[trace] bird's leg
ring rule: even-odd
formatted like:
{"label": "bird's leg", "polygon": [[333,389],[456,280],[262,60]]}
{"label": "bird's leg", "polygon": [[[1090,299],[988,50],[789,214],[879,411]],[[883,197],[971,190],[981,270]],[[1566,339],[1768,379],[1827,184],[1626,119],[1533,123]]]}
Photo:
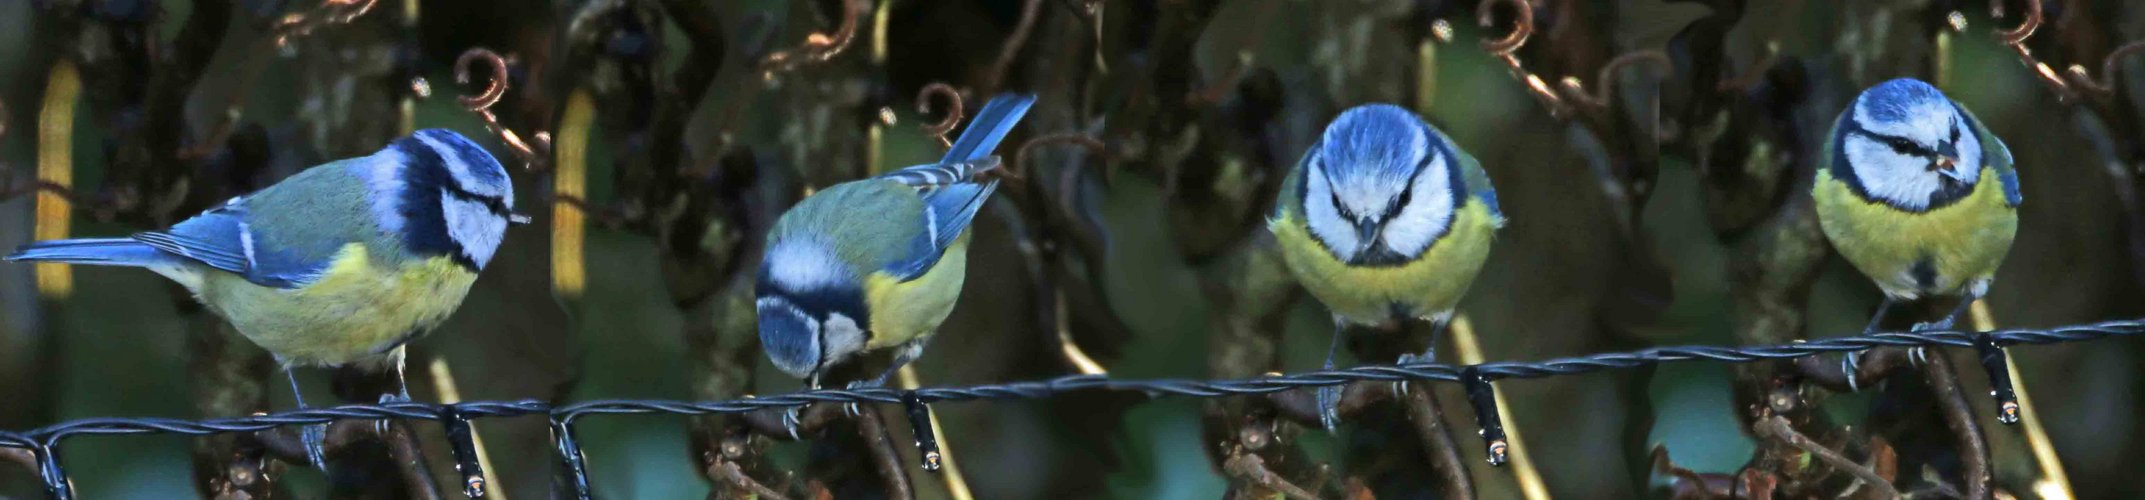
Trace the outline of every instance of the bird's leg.
{"label": "bird's leg", "polygon": [[[1405,353],[1398,358],[1397,363],[1402,364],[1414,362],[1436,362],[1435,354],[1438,342],[1450,324],[1450,315],[1443,318],[1425,318],[1432,326],[1427,346],[1421,355]],[[1395,399],[1404,399],[1407,391],[1407,382],[1403,380],[1394,384],[1393,389]]]}
{"label": "bird's leg", "polygon": [[[1915,324],[1911,331],[1917,332],[1951,330],[1955,325],[1957,319],[1965,315],[1970,309],[1973,303],[1980,299],[1981,294],[1969,291],[1966,295],[1962,296],[1957,306],[1945,316],[1937,321],[1919,323]],[[1910,348],[1910,359],[1918,366],[1924,364],[1927,358],[1927,349],[1924,345]]]}
{"label": "bird's leg", "polygon": [[[1316,396],[1321,425],[1328,432],[1334,431],[1338,422],[1338,406],[1345,384],[1317,388]],[[1334,330],[1327,355],[1322,367],[1323,371],[1335,369],[1335,360],[1338,348],[1344,338],[1347,324],[1340,316],[1334,315]]]}
{"label": "bird's leg", "polygon": [[[301,430],[301,440],[311,466],[315,468],[325,470],[324,449],[325,433],[328,425],[323,423],[303,426]],[[308,408],[301,391],[293,367],[285,364],[284,371],[292,391],[293,398],[298,409],[302,410]]]}
{"label": "bird's leg", "polygon": [[[1858,370],[1858,357],[1861,351],[1849,351],[1843,356],[1841,368],[1847,380],[1851,392],[1859,392],[1856,374]],[[1877,333],[1883,320],[1891,308],[1896,304],[1896,300],[1889,295],[1885,295],[1872,318],[1868,322],[1862,335],[1869,335]]]}
{"label": "bird's leg", "polygon": [[389,363],[386,363],[386,368],[393,379],[396,388],[396,392],[383,394],[379,398],[380,403],[393,403],[408,402],[413,400],[410,395],[406,373],[406,346],[398,346],[389,352]]}
{"label": "bird's leg", "polygon": [[[926,334],[899,347],[889,367],[876,377],[868,381],[859,381],[850,383],[847,388],[854,389],[884,387],[889,380],[902,368],[920,357],[929,341],[934,335]],[[857,403],[847,403],[844,409],[849,416],[854,417],[862,415]]]}
{"label": "bird's leg", "polygon": [[[784,410],[781,421],[786,431],[793,441],[800,440],[798,429],[800,425],[800,413],[806,406],[791,406]],[[817,390],[821,387],[820,380],[821,374],[815,370],[807,379],[807,390]]]}

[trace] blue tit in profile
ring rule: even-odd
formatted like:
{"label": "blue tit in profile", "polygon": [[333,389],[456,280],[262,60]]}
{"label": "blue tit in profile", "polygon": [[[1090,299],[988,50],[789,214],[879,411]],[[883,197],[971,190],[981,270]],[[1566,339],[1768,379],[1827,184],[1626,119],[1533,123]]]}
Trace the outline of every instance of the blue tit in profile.
{"label": "blue tit in profile", "polygon": [[781,216],[770,231],[756,283],[756,309],[762,346],[776,368],[806,380],[814,389],[829,368],[864,353],[893,348],[894,362],[884,373],[860,386],[881,386],[892,373],[919,356],[937,328],[951,313],[964,283],[969,224],[996,187],[996,181],[975,182],[976,175],[998,165],[991,152],[1034,103],[1033,95],[1002,95],[991,99],[938,163],[913,166],[870,178],[837,184],[810,195]]}
{"label": "blue tit in profile", "polygon": [[[1346,325],[1381,325],[1409,319],[1424,319],[1441,330],[1486,260],[1494,233],[1505,222],[1487,175],[1474,158],[1457,148],[1448,137],[1404,108],[1386,104],[1369,104],[1347,110],[1332,122],[1284,181],[1278,206],[1268,226],[1296,279],[1331,311],[1337,328],[1324,365],[1329,370]],[[1339,387],[1330,387],[1319,391],[1323,425],[1333,428]]]}
{"label": "blue tit in profile", "polygon": [[[485,149],[454,131],[431,128],[397,140],[374,154],[314,166],[257,192],[232,199],[169,228],[125,237],[39,241],[23,246],[6,260],[146,268],[177,282],[249,340],[271,353],[291,376],[294,395],[298,389],[292,367],[364,364],[400,369],[403,345],[440,324],[457,308],[498,247],[510,222],[526,221],[512,214],[513,192],[506,170]],[[319,462],[317,432],[309,432],[311,458]]]}
{"label": "blue tit in profile", "polygon": [[1840,254],[1877,284],[1886,297],[1866,331],[1873,331],[1895,302],[1954,296],[1962,297],[1959,307],[1940,321],[1920,326],[1945,329],[1977,299],[1984,295],[2014,239],[2021,196],[2012,158],[2006,146],[1963,107],[1926,82],[1898,78],[1867,89],[1837,119],[1825,147],[1812,189],[1816,213],[1825,235]]}

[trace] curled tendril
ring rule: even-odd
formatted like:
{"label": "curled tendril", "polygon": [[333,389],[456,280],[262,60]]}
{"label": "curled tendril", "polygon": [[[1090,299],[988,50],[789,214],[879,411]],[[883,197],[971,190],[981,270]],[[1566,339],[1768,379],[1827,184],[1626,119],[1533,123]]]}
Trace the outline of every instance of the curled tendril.
{"label": "curled tendril", "polygon": [[2120,73],[2120,65],[2123,59],[2138,54],[2145,53],[2145,40],[2126,44],[2109,53],[2102,61],[2101,78],[2094,79],[2083,65],[2072,64],[2068,69],[2068,75],[2074,85],[2087,88],[2102,96],[2112,95],[2115,91],[2115,79]]}
{"label": "curled tendril", "polygon": [[1482,0],[1477,8],[1479,25],[1486,28],[1494,24],[1493,9],[1496,3],[1508,3],[1514,8],[1515,14],[1513,31],[1502,38],[1482,42],[1484,49],[1502,58],[1512,58],[1514,53],[1531,37],[1534,27],[1533,10],[1527,0]]}
{"label": "curled tendril", "polygon": [[491,50],[479,47],[464,52],[455,62],[456,83],[467,85],[471,82],[470,66],[481,59],[490,66],[492,71],[485,90],[478,95],[458,97],[458,101],[469,111],[476,114],[489,130],[501,139],[524,163],[525,168],[540,170],[550,149],[550,138],[548,132],[537,132],[534,136],[538,143],[533,147],[516,133],[499,122],[490,108],[501,100],[508,88],[508,61]]}
{"label": "curled tendril", "polygon": [[1584,84],[1574,77],[1568,77],[1560,81],[1567,96],[1597,108],[1606,106],[1616,85],[1618,72],[1631,65],[1643,63],[1653,63],[1654,67],[1664,70],[1671,70],[1673,66],[1666,53],[1656,50],[1640,50],[1623,54],[1604,64],[1597,72],[1596,87],[1592,93],[1587,92]]}
{"label": "curled tendril", "polygon": [[[2026,0],[2025,16],[2020,25],[2010,30],[2000,30],[1996,34],[2000,42],[2011,47],[2036,76],[2052,89],[2065,101],[2074,101],[2083,96],[2096,100],[2106,100],[2112,97],[2115,89],[2114,81],[2119,73],[2119,65],[2122,59],[2145,52],[2145,42],[2134,42],[2118,48],[2107,55],[2102,62],[2101,78],[2095,79],[2084,65],[2074,64],[2068,67],[2066,73],[2060,73],[2048,64],[2035,57],[2025,43],[2045,21],[2041,0]],[[1992,16],[2003,17],[2002,1],[1995,1],[1991,3]]]}
{"label": "curled tendril", "polygon": [[942,98],[947,102],[949,107],[946,116],[940,122],[923,124],[923,128],[930,135],[936,138],[945,147],[950,147],[952,143],[947,137],[965,117],[964,103],[959,93],[951,86],[941,82],[933,82],[922,88],[917,98],[917,112],[929,115],[932,111],[931,101],[934,96]]}
{"label": "curled tendril", "polygon": [[462,96],[457,99],[470,111],[475,112],[486,111],[502,99],[507,87],[508,64],[504,58],[494,52],[484,48],[472,48],[462,54],[456,61],[455,72],[457,83],[466,85],[471,82],[470,65],[481,58],[491,67],[492,73],[483,92],[475,96]]}
{"label": "curled tendril", "polygon": [[806,36],[805,41],[798,47],[769,54],[759,65],[759,69],[767,79],[779,73],[793,70],[806,64],[828,61],[844,52],[853,42],[861,20],[871,8],[870,0],[844,0],[841,20],[834,33],[815,32]]}
{"label": "curled tendril", "polygon": [[[2040,0],[2026,0],[2027,7],[2025,18],[2020,25],[2012,29],[1998,31],[1997,35],[2000,42],[2007,45],[2018,46],[2033,35],[2044,20]],[[1990,1],[1991,16],[1999,19],[2004,17],[2003,2],[1999,0]]]}
{"label": "curled tendril", "polygon": [[1521,79],[1536,98],[1550,108],[1552,116],[1563,117],[1569,113],[1570,105],[1541,77],[1527,70],[1515,53],[1530,38],[1534,28],[1531,6],[1524,0],[1483,0],[1478,7],[1478,23],[1486,28],[1494,24],[1493,7],[1500,2],[1510,3],[1515,9],[1514,30],[1503,38],[1483,41],[1482,46],[1496,58],[1505,64],[1514,76]]}
{"label": "curled tendril", "polygon": [[[1065,144],[1080,146],[1092,154],[1107,161],[1114,160],[1114,156],[1106,144],[1098,139],[1080,132],[1063,132],[1035,137],[1025,142],[1017,150],[1012,166],[1007,168],[1016,176],[1024,175],[1029,158],[1033,158],[1035,149],[1043,146]],[[1079,213],[1076,196],[1070,195],[1079,187],[1076,183],[1079,173],[1087,162],[1073,162],[1060,172],[1059,184],[1062,194],[1058,197],[1062,210],[1069,214]],[[1106,186],[1114,181],[1111,168],[1103,168],[1100,173]],[[1067,342],[1067,347],[1078,348]]]}
{"label": "curled tendril", "polygon": [[289,14],[278,20],[273,27],[273,42],[278,47],[286,46],[291,39],[308,35],[318,28],[332,24],[347,24],[369,12],[376,4],[378,0],[323,0],[321,4],[310,12]]}

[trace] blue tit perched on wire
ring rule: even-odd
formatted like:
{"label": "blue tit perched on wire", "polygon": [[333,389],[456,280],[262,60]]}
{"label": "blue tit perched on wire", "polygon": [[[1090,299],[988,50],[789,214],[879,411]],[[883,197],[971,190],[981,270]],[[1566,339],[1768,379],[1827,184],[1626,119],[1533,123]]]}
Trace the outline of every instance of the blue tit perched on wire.
{"label": "blue tit perched on wire", "polygon": [[[431,128],[397,140],[375,154],[315,166],[252,194],[237,197],[164,230],[138,233],[129,237],[38,241],[19,248],[8,260],[146,268],[177,282],[249,340],[271,353],[286,370],[299,405],[303,407],[292,367],[388,363],[399,371],[403,345],[441,323],[457,308],[498,247],[510,222],[527,221],[511,213],[514,194],[506,171],[485,149],[454,131]],[[319,464],[318,440],[311,440],[309,452]]]}
{"label": "blue tit perched on wire", "polygon": [[1822,230],[1841,255],[1877,284],[1886,296],[1864,333],[1874,332],[1894,303],[1936,297],[1961,296],[1960,305],[1943,319],[1916,328],[1946,329],[1985,293],[2013,241],[2017,227],[2017,208],[2022,200],[2009,149],[1966,109],[1923,81],[1903,78],[1887,81],[1864,91],[1835,122],[1811,191]]}
{"label": "blue tit perched on wire", "polygon": [[[1449,138],[1405,108],[1384,104],[1369,104],[1347,110],[1334,120],[1284,181],[1280,202],[1268,225],[1297,281],[1331,310],[1337,328],[1324,367],[1330,369],[1344,329],[1348,324],[1379,325],[1406,319],[1426,319],[1441,330],[1487,258],[1493,235],[1505,222],[1489,179],[1475,159],[1454,146]],[[1334,427],[1339,387],[1320,390],[1321,420],[1328,430]]]}
{"label": "blue tit perched on wire", "polygon": [[867,352],[894,348],[894,362],[885,372],[862,386],[880,386],[898,369],[919,356],[937,328],[951,312],[962,287],[966,270],[967,228],[996,186],[996,181],[974,182],[976,175],[999,165],[990,153],[1035,102],[1032,95],[1001,95],[989,101],[938,163],[913,166],[871,178],[837,184],[809,196],[782,215],[771,229],[756,283],[756,308],[762,346],[776,367],[816,387],[828,368]]}

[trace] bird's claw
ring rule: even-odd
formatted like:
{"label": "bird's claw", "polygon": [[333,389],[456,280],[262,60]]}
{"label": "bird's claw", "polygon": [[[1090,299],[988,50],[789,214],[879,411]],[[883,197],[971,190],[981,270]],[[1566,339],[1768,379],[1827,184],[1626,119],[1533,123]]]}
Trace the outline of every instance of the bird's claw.
{"label": "bird's claw", "polygon": [[[880,387],[884,385],[884,376],[878,379],[867,381],[852,381],[845,386],[845,390],[853,390],[866,389]],[[859,403],[854,402],[844,403],[844,412],[847,417],[854,418],[860,417],[863,414]]]}
{"label": "bird's claw", "polygon": [[308,460],[313,468],[325,470],[324,445],[326,432],[328,424],[322,424],[305,425],[301,429],[301,440]]}
{"label": "bird's claw", "polygon": [[799,406],[794,406],[784,409],[781,418],[781,422],[786,432],[793,441],[801,441],[798,430],[800,426],[800,413],[803,407]]}
{"label": "bird's claw", "polygon": [[1859,392],[1858,381],[1858,358],[1861,351],[1848,351],[1843,357],[1841,363],[1841,369],[1847,384],[1850,388],[1850,392]]}
{"label": "bird's claw", "polygon": [[1332,432],[1336,429],[1338,422],[1338,404],[1342,390],[1340,386],[1328,386],[1318,388],[1316,394],[1320,423],[1325,431]]}

